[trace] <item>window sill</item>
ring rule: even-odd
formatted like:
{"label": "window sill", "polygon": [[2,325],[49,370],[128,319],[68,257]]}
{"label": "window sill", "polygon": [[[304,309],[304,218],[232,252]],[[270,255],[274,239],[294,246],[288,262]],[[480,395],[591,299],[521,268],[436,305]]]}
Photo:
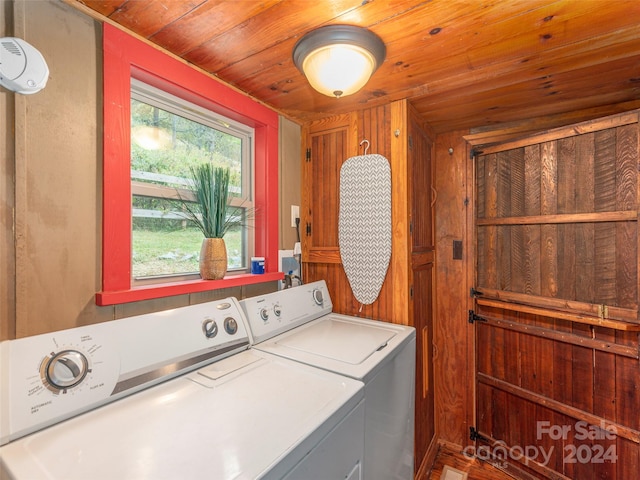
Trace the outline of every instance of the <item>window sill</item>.
{"label": "window sill", "polygon": [[96,304],[99,306],[105,306],[161,298],[169,296],[180,295],[233,287],[256,284],[281,280],[285,277],[282,272],[273,272],[275,273],[255,274],[247,274],[235,275],[219,280],[198,280],[176,283],[171,283],[148,285],[120,291],[104,291],[96,293]]}

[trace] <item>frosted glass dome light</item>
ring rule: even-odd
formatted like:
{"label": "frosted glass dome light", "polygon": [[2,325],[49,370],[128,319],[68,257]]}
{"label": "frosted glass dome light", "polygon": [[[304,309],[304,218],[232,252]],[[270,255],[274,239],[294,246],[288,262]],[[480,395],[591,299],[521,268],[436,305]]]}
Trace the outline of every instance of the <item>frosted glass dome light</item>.
{"label": "frosted glass dome light", "polygon": [[319,92],[328,96],[341,97],[353,94],[360,90],[367,82],[371,76],[382,63],[386,55],[386,47],[380,38],[370,31],[360,27],[344,25],[331,25],[312,31],[300,39],[295,46],[293,52],[293,60],[297,67],[307,78],[312,87]]}

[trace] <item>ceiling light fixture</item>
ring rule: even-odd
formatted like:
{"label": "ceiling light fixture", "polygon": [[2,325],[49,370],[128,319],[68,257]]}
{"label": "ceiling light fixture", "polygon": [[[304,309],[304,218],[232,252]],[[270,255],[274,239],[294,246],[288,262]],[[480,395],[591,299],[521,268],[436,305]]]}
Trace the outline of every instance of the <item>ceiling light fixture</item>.
{"label": "ceiling light fixture", "polygon": [[302,37],[296,44],[293,50],[293,60],[298,69],[305,75],[313,88],[324,95],[330,96],[341,97],[353,94],[362,88],[384,60],[386,55],[386,47],[382,40],[374,33],[361,27],[345,25],[330,25],[315,30]]}

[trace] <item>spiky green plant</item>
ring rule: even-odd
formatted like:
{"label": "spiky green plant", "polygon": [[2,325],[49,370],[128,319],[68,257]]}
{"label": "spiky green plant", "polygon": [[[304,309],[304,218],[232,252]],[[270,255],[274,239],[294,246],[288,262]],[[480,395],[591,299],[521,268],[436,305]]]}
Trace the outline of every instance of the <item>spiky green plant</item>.
{"label": "spiky green plant", "polygon": [[195,202],[186,199],[178,193],[184,216],[195,224],[202,232],[206,238],[222,238],[232,228],[242,225],[242,217],[235,212],[235,208],[231,207],[228,202],[228,190],[230,174],[229,168],[215,167],[209,163],[205,163],[190,168],[191,179],[193,183],[193,192],[195,196]]}

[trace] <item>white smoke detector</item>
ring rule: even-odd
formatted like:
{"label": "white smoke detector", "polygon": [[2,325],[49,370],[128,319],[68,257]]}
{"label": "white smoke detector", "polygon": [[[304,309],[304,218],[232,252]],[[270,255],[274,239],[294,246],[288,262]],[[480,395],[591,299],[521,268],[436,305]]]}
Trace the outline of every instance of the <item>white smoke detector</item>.
{"label": "white smoke detector", "polygon": [[38,50],[22,39],[11,37],[2,37],[0,40],[0,85],[12,91],[22,94],[32,94],[37,92],[44,88],[47,82],[49,74],[49,70],[44,58]]}

